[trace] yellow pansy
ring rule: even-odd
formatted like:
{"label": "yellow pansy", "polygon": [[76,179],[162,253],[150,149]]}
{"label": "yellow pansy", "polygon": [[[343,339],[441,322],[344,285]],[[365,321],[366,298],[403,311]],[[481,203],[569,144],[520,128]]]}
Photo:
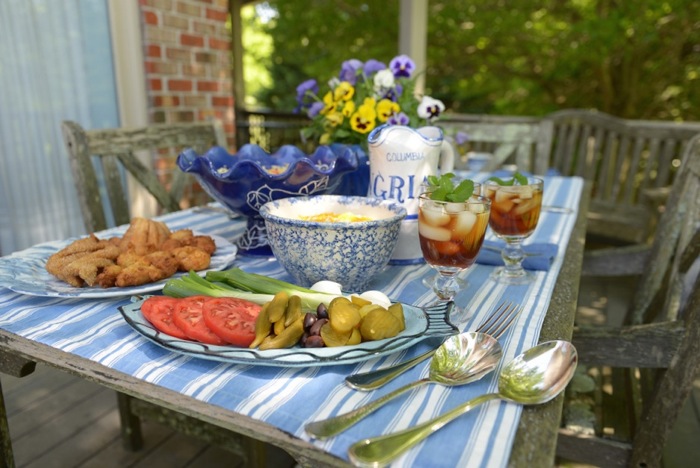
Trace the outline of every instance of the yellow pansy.
{"label": "yellow pansy", "polygon": [[324,108],[319,112],[324,115],[334,112],[337,106],[337,105],[333,98],[333,93],[330,91],[325,94],[323,98]]}
{"label": "yellow pansy", "polygon": [[388,99],[382,99],[377,105],[377,114],[379,122],[386,122],[391,116],[400,112],[400,108],[399,104]]}
{"label": "yellow pansy", "polygon": [[350,124],[352,129],[356,132],[363,134],[370,132],[376,125],[377,112],[375,108],[376,100],[372,98],[366,98],[363,104],[359,107],[357,112],[352,116]]}
{"label": "yellow pansy", "polygon": [[347,101],[347,102],[343,104],[342,112],[345,117],[350,117],[355,111],[356,107],[354,101]]}
{"label": "yellow pansy", "polygon": [[333,96],[335,101],[340,101],[342,100],[347,101],[351,100],[354,95],[355,89],[352,84],[346,81],[342,81],[333,91]]}
{"label": "yellow pansy", "polygon": [[326,118],[328,125],[329,123],[332,127],[336,127],[342,124],[344,117],[342,113],[340,112],[333,112],[326,114]]}

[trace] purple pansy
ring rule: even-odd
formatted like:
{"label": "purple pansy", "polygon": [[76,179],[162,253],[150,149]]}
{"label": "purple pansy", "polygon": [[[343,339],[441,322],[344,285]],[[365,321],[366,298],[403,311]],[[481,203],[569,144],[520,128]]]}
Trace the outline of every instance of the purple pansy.
{"label": "purple pansy", "polygon": [[390,125],[408,125],[410,121],[409,117],[404,113],[402,112],[397,113],[399,114],[394,114],[388,118],[387,123]]}
{"label": "purple pansy", "polygon": [[307,111],[307,114],[309,118],[313,118],[319,114],[320,112],[324,107],[324,103],[319,101],[314,101],[309,107]]}
{"label": "purple pansy", "polygon": [[403,77],[410,78],[415,68],[415,64],[409,56],[405,55],[399,55],[391,60],[389,66],[395,77]]}
{"label": "purple pansy", "polygon": [[458,131],[455,135],[455,141],[458,145],[462,145],[466,143],[470,140],[470,136],[466,133],[461,131]]}
{"label": "purple pansy", "polygon": [[355,59],[351,59],[343,62],[341,66],[341,70],[339,76],[340,81],[346,81],[354,85],[356,84],[357,72],[362,69],[364,63],[359,60]]}
{"label": "purple pansy", "polygon": [[366,76],[370,76],[381,70],[383,70],[387,68],[385,64],[377,60],[373,59],[369,59],[364,65],[364,72]]}
{"label": "purple pansy", "polygon": [[296,98],[299,105],[298,108],[302,108],[307,107],[313,102],[313,98],[307,93],[310,93],[317,96],[319,89],[316,79],[310,79],[303,82],[296,88],[297,96]]}

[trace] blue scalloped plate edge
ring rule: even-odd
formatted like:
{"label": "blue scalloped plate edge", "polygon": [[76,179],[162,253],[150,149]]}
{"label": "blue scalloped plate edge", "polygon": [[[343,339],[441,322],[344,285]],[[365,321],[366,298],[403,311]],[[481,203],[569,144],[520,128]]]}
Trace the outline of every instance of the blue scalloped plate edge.
{"label": "blue scalloped plate edge", "polygon": [[243,348],[231,346],[220,346],[179,339],[160,332],[147,321],[139,309],[146,297],[132,297],[132,303],[118,308],[127,323],[137,332],[154,343],[168,350],[199,358],[239,364],[286,367],[328,366],[354,363],[385,356],[412,346],[427,338],[437,336],[447,337],[459,333],[458,329],[447,319],[454,306],[454,302],[446,302],[437,306],[424,308],[403,304],[407,327],[396,337],[383,340],[364,342],[358,345],[328,348],[303,348],[298,346],[291,348],[276,350],[263,350]]}

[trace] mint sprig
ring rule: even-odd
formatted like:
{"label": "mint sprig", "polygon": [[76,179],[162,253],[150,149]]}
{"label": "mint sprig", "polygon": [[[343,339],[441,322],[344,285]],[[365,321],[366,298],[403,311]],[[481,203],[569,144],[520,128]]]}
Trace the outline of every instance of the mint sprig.
{"label": "mint sprig", "polygon": [[429,175],[427,179],[429,186],[430,197],[432,200],[454,202],[463,202],[467,200],[472,196],[474,189],[474,181],[467,179],[463,179],[456,187],[452,179],[456,176],[452,173],[447,173],[439,176]]}
{"label": "mint sprig", "polygon": [[527,177],[517,171],[512,178],[505,180],[495,176],[490,177],[489,180],[494,181],[501,186],[512,186],[517,184],[518,185],[528,185],[529,183]]}

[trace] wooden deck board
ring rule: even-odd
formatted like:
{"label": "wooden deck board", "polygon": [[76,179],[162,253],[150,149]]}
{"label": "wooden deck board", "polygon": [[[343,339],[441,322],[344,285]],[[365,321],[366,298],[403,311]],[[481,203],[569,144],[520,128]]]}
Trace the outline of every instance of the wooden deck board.
{"label": "wooden deck board", "polygon": [[[122,445],[115,392],[45,365],[37,365],[36,371],[27,377],[19,378],[0,374],[7,410],[16,466],[24,468],[65,468],[70,467],[93,468],[120,468],[124,467],[143,468],[206,468],[220,466],[235,468],[243,467],[242,461],[233,454],[192,437],[185,436],[155,422],[142,421],[144,447],[136,452],[127,451]],[[268,452],[267,467],[292,467],[295,463],[286,453],[273,447]]]}

